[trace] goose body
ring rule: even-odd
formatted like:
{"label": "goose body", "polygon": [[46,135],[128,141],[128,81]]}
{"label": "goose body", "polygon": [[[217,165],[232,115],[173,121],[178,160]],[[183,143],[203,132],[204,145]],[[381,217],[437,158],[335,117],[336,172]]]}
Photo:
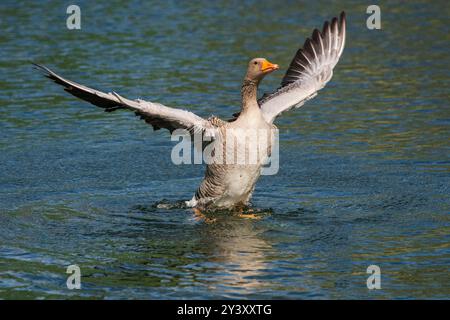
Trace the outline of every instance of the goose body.
{"label": "goose body", "polygon": [[[248,146],[254,138],[254,133],[267,133],[267,151],[263,154],[257,152],[256,160],[251,163],[244,161],[244,164],[234,163],[229,164],[219,163],[208,164],[206,170],[205,176],[193,198],[187,204],[193,207],[206,207],[211,206],[222,208],[228,208],[239,205],[248,205],[250,199],[261,172],[261,167],[266,161],[271,152],[271,148],[273,143],[273,130],[277,128],[265,120],[259,107],[256,104],[256,107],[240,115],[236,120],[227,124],[220,128],[221,132],[220,137],[214,141],[215,149],[225,149],[226,159],[236,156],[238,150],[244,149],[248,152],[250,148],[259,146]],[[226,146],[232,138],[236,147],[231,150],[227,150]],[[246,159],[250,158],[246,153]]]}
{"label": "goose body", "polygon": [[[204,143],[203,149],[211,151],[212,161],[207,164],[204,178],[192,199],[186,203],[194,208],[232,208],[248,204],[261,172],[261,168],[271,153],[274,141],[274,133],[277,128],[273,123],[280,114],[291,109],[300,107],[308,100],[316,96],[318,91],[332,78],[333,70],[341,55],[345,44],[345,14],[341,13],[340,19],[334,18],[329,22],[325,22],[322,31],[315,29],[312,35],[296,53],[278,89],[258,100],[257,91],[260,81],[268,74],[278,69],[278,65],[273,64],[262,58],[251,59],[241,89],[242,104],[240,113],[227,122],[214,117],[204,119],[186,110],[171,108],[158,103],[141,100],[131,100],[123,97],[114,92],[106,93],[85,86],[64,78],[44,66],[35,64],[49,78],[58,84],[64,86],[66,91],[75,96],[102,108],[107,112],[123,109],[131,110],[156,130],[164,128],[172,132],[177,129],[185,129],[187,133],[193,135],[198,134],[211,138],[210,143]],[[244,161],[238,161],[239,154],[244,154]]]}

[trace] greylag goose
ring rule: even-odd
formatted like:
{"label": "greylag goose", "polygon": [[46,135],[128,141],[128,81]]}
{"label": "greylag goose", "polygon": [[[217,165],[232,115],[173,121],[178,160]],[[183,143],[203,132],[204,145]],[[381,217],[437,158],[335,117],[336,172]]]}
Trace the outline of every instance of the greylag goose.
{"label": "greylag goose", "polygon": [[[278,65],[274,64],[263,58],[255,58],[249,62],[241,90],[242,105],[241,110],[233,119],[225,121],[215,117],[204,119],[189,111],[168,107],[158,103],[141,100],[132,100],[125,98],[114,92],[105,93],[63,78],[43,65],[34,65],[44,72],[46,77],[63,86],[65,91],[92,104],[102,108],[107,112],[125,109],[133,111],[155,129],[165,128],[172,132],[178,129],[187,130],[190,135],[198,134],[208,138],[209,143],[203,143],[203,150],[210,148],[211,154],[222,154],[221,162],[215,158],[207,164],[204,178],[192,199],[186,204],[197,209],[224,208],[230,209],[247,205],[250,199],[264,163],[270,155],[273,144],[275,126],[273,122],[281,113],[301,106],[308,100],[316,96],[318,91],[330,81],[335,67],[344,49],[346,32],[345,12],[341,12],[340,19],[335,18],[324,23],[322,31],[315,29],[312,35],[296,53],[281,82],[281,86],[271,94],[266,94],[258,101],[257,94],[258,85],[266,75],[278,69]],[[249,155],[251,147],[264,148],[267,152],[257,152],[253,162],[222,161],[230,155],[227,146],[231,145],[235,149],[237,145],[244,145],[245,155]],[[267,142],[261,146],[259,140],[252,146],[248,144],[250,133],[239,129],[248,129],[264,133],[268,137]]]}

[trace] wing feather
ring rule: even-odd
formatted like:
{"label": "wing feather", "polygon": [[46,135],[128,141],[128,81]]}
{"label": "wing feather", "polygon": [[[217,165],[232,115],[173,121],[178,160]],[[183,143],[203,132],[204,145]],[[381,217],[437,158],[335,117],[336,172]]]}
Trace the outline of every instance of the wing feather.
{"label": "wing feather", "polygon": [[341,12],[339,21],[336,17],[332,19],[330,24],[327,20],[323,26],[322,33],[317,29],[314,30],[311,38],[307,38],[302,48],[298,50],[281,82],[281,87],[271,94],[265,96],[258,101],[266,121],[273,122],[275,118],[283,112],[289,110],[293,107],[300,107],[308,100],[316,96],[318,91],[323,88],[333,75],[333,69],[339,60],[345,46],[346,26],[345,12]]}
{"label": "wing feather", "polygon": [[217,125],[208,119],[204,119],[187,110],[172,108],[160,104],[138,99],[132,100],[125,98],[114,92],[110,93],[105,93],[63,78],[48,68],[42,65],[34,64],[39,69],[44,72],[44,75],[52,80],[56,83],[63,86],[65,91],[75,96],[92,104],[102,108],[107,112],[111,112],[120,109],[127,109],[135,112],[136,115],[152,126],[156,130],[163,128],[168,129],[171,133],[176,129],[185,129],[193,133],[201,132],[213,137],[216,131]]}

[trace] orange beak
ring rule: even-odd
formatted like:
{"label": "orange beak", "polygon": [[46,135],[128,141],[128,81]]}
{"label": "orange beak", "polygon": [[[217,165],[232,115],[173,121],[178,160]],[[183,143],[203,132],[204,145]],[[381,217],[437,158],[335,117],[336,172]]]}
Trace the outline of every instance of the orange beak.
{"label": "orange beak", "polygon": [[261,68],[262,72],[267,73],[274,71],[280,68],[279,67],[277,64],[273,64],[266,60],[265,59],[262,63],[262,67]]}

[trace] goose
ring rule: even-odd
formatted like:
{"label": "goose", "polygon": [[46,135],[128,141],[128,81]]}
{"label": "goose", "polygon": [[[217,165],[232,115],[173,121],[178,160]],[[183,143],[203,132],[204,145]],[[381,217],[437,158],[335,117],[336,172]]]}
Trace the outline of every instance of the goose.
{"label": "goose", "polygon": [[[346,34],[346,22],[345,11],[340,16],[325,22],[321,31],[314,29],[311,38],[307,38],[303,46],[295,54],[281,82],[281,86],[269,94],[264,94],[262,98],[257,98],[257,87],[265,76],[279,69],[278,65],[270,62],[264,58],[255,58],[249,61],[241,89],[241,111],[227,121],[214,116],[205,119],[189,111],[166,106],[162,104],[138,99],[130,100],[113,91],[107,93],[85,86],[64,78],[43,65],[32,63],[47,77],[63,87],[69,93],[109,112],[124,109],[132,111],[156,130],[163,128],[173,132],[179,129],[185,130],[190,135],[201,135],[207,141],[201,145],[203,150],[209,147],[213,155],[216,151],[222,155],[222,161],[214,160],[207,164],[204,178],[191,200],[185,203],[196,210],[219,209],[231,209],[249,205],[257,181],[260,176],[262,167],[269,157],[273,147],[276,127],[273,121],[283,113],[293,108],[297,108],[314,97],[332,78],[333,70],[340,58],[344,49]],[[245,153],[259,147],[259,140],[248,146],[250,134],[248,129],[267,132],[267,141],[262,148],[268,152],[256,152],[255,162],[249,163],[223,162],[223,155],[229,156],[227,145],[233,145],[233,151],[237,145],[244,146]],[[247,129],[244,133],[241,129]]]}

